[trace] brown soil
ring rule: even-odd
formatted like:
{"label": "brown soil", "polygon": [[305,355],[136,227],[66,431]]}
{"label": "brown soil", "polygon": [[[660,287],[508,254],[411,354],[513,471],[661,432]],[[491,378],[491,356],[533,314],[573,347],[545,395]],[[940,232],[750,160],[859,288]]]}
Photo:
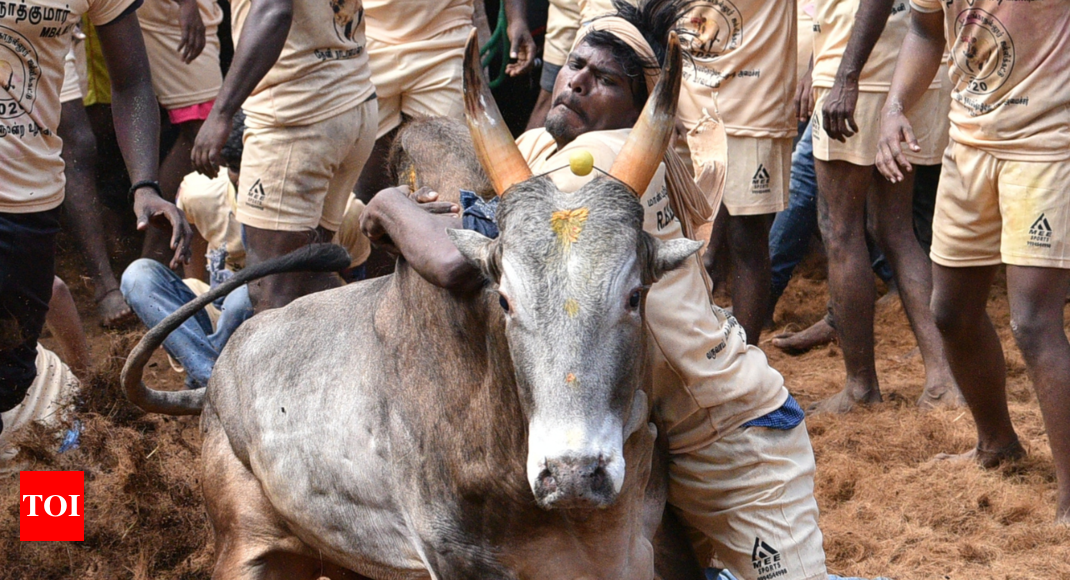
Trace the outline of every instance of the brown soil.
{"label": "brown soil", "polygon": [[[816,483],[829,570],[837,574],[902,579],[1070,579],[1070,527],[1053,526],[1055,493],[1053,465],[1036,400],[1009,331],[1006,292],[1001,283],[993,290],[990,307],[1008,356],[1010,411],[1030,458],[1018,464],[987,472],[970,465],[930,462],[936,453],[968,451],[975,442],[973,421],[966,410],[919,412],[914,405],[922,390],[923,370],[912,334],[898,302],[883,306],[877,313],[877,366],[886,402],[842,417],[820,416],[807,420],[818,464]],[[29,433],[23,458],[34,463],[33,469],[86,470],[86,540],[82,542],[18,542],[18,476],[0,479],[0,579],[208,579],[212,561],[211,534],[200,495],[198,459],[200,443],[197,419],[144,415],[127,403],[118,386],[118,370],[142,331],[103,332],[98,325],[90,287],[80,277],[81,263],[66,257],[59,271],[75,292],[98,367],[86,389],[80,417],[85,429],[80,449],[57,456],[48,433]],[[775,331],[765,333],[762,346],[803,405],[838,392],[844,379],[842,356],[834,344],[798,357],[784,355],[767,343],[772,334],[791,328],[804,328],[824,315],[827,295],[820,265],[810,264],[790,285],[777,310]],[[159,353],[146,371],[147,382],[167,388],[181,388],[181,378]]]}

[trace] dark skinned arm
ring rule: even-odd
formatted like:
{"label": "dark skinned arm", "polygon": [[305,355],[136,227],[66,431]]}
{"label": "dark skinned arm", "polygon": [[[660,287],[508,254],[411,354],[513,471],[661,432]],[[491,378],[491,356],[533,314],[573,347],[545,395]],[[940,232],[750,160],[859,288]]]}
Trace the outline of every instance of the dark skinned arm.
{"label": "dark skinned arm", "polygon": [[[138,20],[135,14],[131,13],[97,28],[107,67],[110,73],[113,99],[112,107],[116,137],[132,182],[158,181],[159,131],[159,108],[151,83],[151,73]],[[134,210],[137,217],[137,228],[144,231],[151,222],[161,227],[169,223],[172,230],[171,247],[175,252],[170,265],[174,269],[189,259],[191,230],[183,214],[171,203],[161,198],[153,188],[143,187],[134,192]]]}
{"label": "dark skinned arm", "polygon": [[858,83],[860,75],[889,18],[894,0],[861,0],[854,22],[850,38],[836,75],[832,89],[822,108],[822,119],[824,130],[831,138],[842,142],[859,131],[854,118],[854,113],[858,97]]}
{"label": "dark skinned arm", "polygon": [[890,90],[881,114],[881,125],[876,164],[879,171],[893,183],[903,180],[902,171],[912,171],[911,165],[902,154],[901,143],[905,143],[913,151],[919,151],[920,147],[905,112],[922,97],[940,68],[945,46],[942,12],[926,13],[912,11],[910,27],[898,56]]}
{"label": "dark skinned arm", "polygon": [[527,0],[506,0],[505,5],[507,24],[507,32],[510,42],[510,58],[517,59],[515,63],[507,65],[506,72],[509,76],[518,76],[524,74],[532,67],[536,49],[534,41],[531,35],[527,20]]}
{"label": "dark skinned arm", "polygon": [[[361,230],[376,244],[393,246],[418,274],[433,284],[452,291],[463,292],[478,291],[483,285],[483,275],[462,256],[446,233],[447,228],[459,229],[463,226],[456,212],[434,213],[436,206],[452,205],[439,203],[429,208],[410,199],[408,186],[401,186],[380,191],[368,204],[361,216]],[[429,193],[425,188],[416,192],[417,196]]]}
{"label": "dark skinned arm", "polygon": [[230,71],[225,79],[211,112],[198,133],[191,155],[194,169],[210,177],[215,177],[219,166],[224,165],[220,153],[230,132],[233,117],[255,88],[277,61],[284,47],[293,20],[293,0],[253,0],[249,13],[245,21]]}

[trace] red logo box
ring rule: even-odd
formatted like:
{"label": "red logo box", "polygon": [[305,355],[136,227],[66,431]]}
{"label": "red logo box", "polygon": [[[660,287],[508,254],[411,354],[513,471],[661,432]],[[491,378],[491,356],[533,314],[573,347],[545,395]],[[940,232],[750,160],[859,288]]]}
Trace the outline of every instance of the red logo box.
{"label": "red logo box", "polygon": [[20,476],[20,541],[84,541],[84,471],[21,471]]}

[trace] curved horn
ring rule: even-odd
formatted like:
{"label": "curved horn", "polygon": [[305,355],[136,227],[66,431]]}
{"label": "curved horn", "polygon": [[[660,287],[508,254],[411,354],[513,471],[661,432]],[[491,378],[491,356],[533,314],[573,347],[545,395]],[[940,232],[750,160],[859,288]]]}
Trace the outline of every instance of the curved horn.
{"label": "curved horn", "polygon": [[533,177],[531,169],[525,161],[501,115],[482,73],[477,34],[473,28],[467,42],[464,59],[463,86],[466,118],[477,156],[497,193],[501,196],[513,185]]}
{"label": "curved horn", "polygon": [[660,78],[622,149],[616,158],[609,174],[628,185],[638,197],[643,195],[662,160],[675,126],[675,119],[680,87],[682,68],[680,43],[674,31],[669,37],[664,65]]}

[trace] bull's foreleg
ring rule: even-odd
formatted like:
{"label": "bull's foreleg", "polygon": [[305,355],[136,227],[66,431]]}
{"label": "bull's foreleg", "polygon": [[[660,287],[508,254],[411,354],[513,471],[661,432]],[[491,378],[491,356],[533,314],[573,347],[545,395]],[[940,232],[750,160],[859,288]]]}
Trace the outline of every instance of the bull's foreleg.
{"label": "bull's foreleg", "polygon": [[315,580],[324,576],[336,580],[368,580],[358,574],[324,561],[304,543],[289,532],[264,494],[259,482],[234,454],[226,435],[213,411],[207,407],[202,418],[204,440],[202,454],[204,469],[202,483],[207,511],[215,533],[216,559],[212,580]]}

